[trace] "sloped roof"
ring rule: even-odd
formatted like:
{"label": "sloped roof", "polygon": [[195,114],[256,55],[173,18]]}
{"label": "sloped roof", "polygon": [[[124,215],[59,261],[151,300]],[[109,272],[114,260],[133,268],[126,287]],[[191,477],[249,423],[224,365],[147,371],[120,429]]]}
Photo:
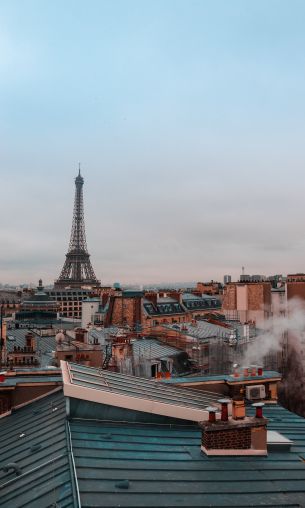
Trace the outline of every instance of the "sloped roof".
{"label": "sloped roof", "polygon": [[218,295],[216,296],[214,296],[203,294],[201,296],[190,293],[183,293],[182,295],[182,299],[185,301],[189,300],[190,301],[195,301],[206,300],[204,301],[211,300],[215,301],[214,300],[219,304],[220,304],[220,301]]}
{"label": "sloped roof", "polygon": [[[271,448],[267,457],[208,457],[200,452],[201,432],[197,426],[186,424],[177,425],[157,424],[152,425],[148,415],[146,424],[74,419],[68,423],[65,416],[65,402],[60,390],[18,410],[1,420],[0,429],[1,458],[0,469],[0,490],[1,508],[15,508],[78,507],[78,490],[82,507],[97,506],[111,508],[119,507],[124,508],[205,507],[303,507],[305,496],[305,419],[298,416],[277,405],[265,405],[264,410],[270,430],[278,431],[293,442],[290,449]],[[11,472],[5,472],[1,469],[9,462],[15,462],[21,471],[20,477]],[[73,460],[75,460],[77,484],[74,483]],[[253,408],[247,408],[248,414],[253,414]]]}
{"label": "sloped roof", "polygon": [[161,297],[157,299],[157,304],[145,298],[143,304],[144,310],[150,315],[160,316],[164,315],[177,314],[181,314],[185,313],[184,307],[176,300],[172,298],[168,297]]}
{"label": "sloped roof", "polygon": [[305,491],[305,420],[279,406],[264,407],[264,413],[269,420],[269,428],[280,432],[295,442],[289,451],[270,451],[268,457],[207,457],[200,452],[201,435],[197,427],[117,424],[106,422],[73,420],[71,424],[72,444],[78,479],[82,506],[133,507],[201,507],[205,506],[224,507],[256,507],[260,506],[279,507],[304,507]]}
{"label": "sloped roof", "polygon": [[161,359],[171,357],[176,355],[181,354],[181,350],[171,346],[162,343],[154,339],[144,338],[136,341],[132,343],[133,354],[139,358],[152,359]]}
{"label": "sloped roof", "polygon": [[61,361],[61,365],[63,374],[64,394],[70,397],[132,410],[195,421],[200,421],[208,418],[207,406],[217,402],[220,396],[208,391],[190,390],[163,384],[158,381],[118,373]]}
{"label": "sloped roof", "polygon": [[219,325],[203,320],[199,320],[194,324],[190,323],[186,323],[162,325],[167,328],[173,329],[179,333],[180,332],[185,335],[188,335],[198,339],[206,339],[219,337],[226,338],[230,336],[236,328],[240,337],[244,336],[243,326],[239,324],[234,324],[234,326],[230,323],[224,322],[230,325],[227,327]]}
{"label": "sloped roof", "polygon": [[[14,337],[15,340],[7,339],[7,348],[9,352],[13,351],[15,346],[23,348],[26,344],[26,336],[30,330],[22,328],[24,329],[14,329],[7,332],[8,337]],[[34,333],[34,338],[37,345],[37,349],[43,353],[50,351],[55,350],[56,346],[56,341],[55,336],[40,336]]]}
{"label": "sloped roof", "polygon": [[[56,392],[13,412],[11,415],[1,420],[0,429],[1,460],[0,467],[0,500],[1,508],[16,508],[20,507],[39,508],[50,506],[71,507],[76,506],[74,501],[75,495],[73,490],[68,453],[66,433],[65,413],[65,403],[62,391]],[[10,470],[6,473],[2,468],[9,463],[16,463],[20,470],[19,476]]]}
{"label": "sloped roof", "polygon": [[[56,341],[55,336],[40,336],[35,333],[34,337],[36,345],[36,350],[39,355],[40,353],[40,362],[43,367],[51,363],[52,357],[47,353],[50,353],[56,349]],[[26,345],[26,336],[30,330],[23,328],[21,329],[16,329],[8,330],[7,335],[8,335],[7,346],[8,352],[14,352],[14,346],[22,348]],[[10,337],[12,337],[16,340],[11,340]]]}

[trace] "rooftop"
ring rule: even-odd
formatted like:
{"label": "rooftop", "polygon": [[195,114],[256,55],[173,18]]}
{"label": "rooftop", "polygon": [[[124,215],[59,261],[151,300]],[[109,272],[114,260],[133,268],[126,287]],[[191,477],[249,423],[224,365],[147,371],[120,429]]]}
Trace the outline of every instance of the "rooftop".
{"label": "rooftop", "polygon": [[133,354],[139,358],[152,359],[163,359],[177,355],[181,353],[181,349],[176,348],[162,343],[154,339],[145,338],[134,341],[132,344]]}
{"label": "rooftop", "polygon": [[123,290],[122,292],[122,296],[125,297],[139,297],[139,298],[143,297],[144,293],[142,290],[136,290],[130,289],[132,290]]}
{"label": "rooftop", "polygon": [[201,435],[197,427],[117,424],[106,422],[73,420],[71,424],[72,443],[82,506],[133,507],[201,507],[205,506],[218,507],[300,507],[304,506],[305,484],[305,420],[278,406],[265,408],[264,413],[269,420],[269,428],[278,431],[295,442],[289,451],[272,450],[267,457],[207,457],[200,452],[200,443]]}
{"label": "rooftop", "polygon": [[[145,424],[104,420],[70,417],[67,421],[63,393],[58,391],[19,409],[3,419],[0,426],[1,458],[0,486],[1,508],[36,508],[93,506],[134,508],[139,507],[153,508],[208,507],[304,507],[305,489],[305,420],[277,405],[264,406],[264,416],[268,418],[268,429],[279,433],[293,442],[291,446],[277,446],[277,436],[270,448],[268,457],[208,457],[200,452],[201,433],[197,425],[181,420],[181,424],[151,424],[149,414]],[[16,463],[17,473],[10,469],[4,472],[3,467],[9,463]],[[78,401],[79,407],[87,402],[81,397]],[[135,378],[139,385],[146,381]],[[97,369],[90,369],[95,377]],[[248,414],[254,414],[251,407]]]}
{"label": "rooftop", "polygon": [[171,387],[157,381],[98,369],[61,361],[61,365],[63,373],[64,389],[64,394],[71,397],[127,409],[177,418],[199,421],[208,417],[207,406],[217,403],[219,396],[211,392],[185,390],[185,388]]}
{"label": "rooftop", "polygon": [[215,337],[219,337],[226,338],[230,337],[233,332],[234,334],[237,329],[239,336],[243,336],[243,327],[239,324],[234,324],[234,326],[228,323],[224,322],[227,326],[223,326],[212,323],[202,320],[198,320],[194,323],[188,323],[168,325],[162,325],[172,329],[182,334],[191,336],[198,339],[207,339]]}
{"label": "rooftop", "polygon": [[82,352],[85,351],[97,351],[101,350],[101,346],[100,344],[96,344],[88,343],[76,340],[68,337],[68,338],[62,341],[57,343],[56,349],[58,352],[61,351],[71,351],[73,350]]}
{"label": "rooftop", "polygon": [[49,384],[51,383],[57,385],[62,385],[62,378],[61,373],[54,369],[55,372],[50,371],[50,375],[48,376],[45,374],[36,374],[32,376],[30,375],[23,375],[20,373],[15,376],[9,376],[11,375],[6,376],[4,381],[0,383],[0,389],[14,387],[17,385],[31,385],[36,383],[41,384]]}
{"label": "rooftop", "polygon": [[32,295],[28,298],[23,301],[22,306],[22,307],[26,307],[29,305],[49,304],[53,306],[54,308],[56,307],[56,303],[52,300],[44,290],[44,288],[42,285],[42,280],[39,280],[39,284],[34,294],[35,295]]}
{"label": "rooftop", "polygon": [[[68,507],[76,506],[74,500],[76,496],[73,488],[70,459],[68,452],[68,441],[66,433],[65,404],[61,390],[15,411],[10,415],[1,420],[0,431],[1,454],[0,477],[0,486],[1,508],[19,508],[17,507],[39,508],[55,506]],[[18,476],[11,467],[6,471],[2,470],[6,465],[14,463],[18,468]]]}
{"label": "rooftop", "polygon": [[[49,365],[52,361],[52,353],[56,348],[56,343],[55,336],[41,336],[34,333],[34,337],[36,345],[36,350],[40,358],[40,363],[42,367]],[[18,329],[12,329],[7,331],[7,348],[8,352],[14,352],[14,346],[22,348],[26,347],[26,336],[30,330],[24,328]]]}
{"label": "rooftop", "polygon": [[143,305],[146,312],[150,315],[155,315],[155,316],[175,314],[181,314],[185,313],[185,310],[181,304],[176,300],[172,298],[168,297],[162,297],[158,299],[156,304],[149,300],[145,298]]}
{"label": "rooftop", "polygon": [[235,384],[235,383],[256,381],[258,384],[261,380],[272,379],[281,380],[281,374],[275,371],[264,371],[261,376],[252,376],[250,375],[246,377],[240,374],[239,377],[235,377],[232,375],[205,375],[203,376],[193,375],[186,377],[178,377],[162,380],[162,382],[170,384],[191,384],[217,382],[225,382],[229,384]]}

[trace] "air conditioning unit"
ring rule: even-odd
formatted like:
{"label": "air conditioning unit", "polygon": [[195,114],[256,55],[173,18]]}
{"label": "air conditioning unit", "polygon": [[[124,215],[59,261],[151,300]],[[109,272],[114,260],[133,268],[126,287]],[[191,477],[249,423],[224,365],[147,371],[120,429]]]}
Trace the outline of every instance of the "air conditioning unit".
{"label": "air conditioning unit", "polygon": [[255,400],[264,399],[266,395],[265,386],[266,385],[255,385],[251,386],[247,386],[246,389],[246,398],[249,400]]}

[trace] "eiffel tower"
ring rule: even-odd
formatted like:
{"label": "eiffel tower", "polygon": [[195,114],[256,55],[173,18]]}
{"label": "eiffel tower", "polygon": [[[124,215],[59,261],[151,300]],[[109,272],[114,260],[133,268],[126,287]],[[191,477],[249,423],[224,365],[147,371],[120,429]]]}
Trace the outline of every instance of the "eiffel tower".
{"label": "eiffel tower", "polygon": [[69,247],[65,262],[59,277],[55,282],[54,288],[63,288],[67,287],[74,288],[80,288],[84,286],[100,286],[100,282],[96,277],[90,261],[90,256],[88,252],[86,241],[83,202],[83,188],[84,180],[80,172],[80,164],[78,176],[75,179],[75,194],[73,218]]}

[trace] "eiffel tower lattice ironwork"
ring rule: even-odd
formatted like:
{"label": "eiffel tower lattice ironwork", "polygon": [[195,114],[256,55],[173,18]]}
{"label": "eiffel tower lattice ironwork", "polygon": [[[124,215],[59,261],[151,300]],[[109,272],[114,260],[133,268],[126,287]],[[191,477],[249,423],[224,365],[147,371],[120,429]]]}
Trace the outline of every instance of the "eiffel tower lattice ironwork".
{"label": "eiffel tower lattice ironwork", "polygon": [[59,277],[55,282],[54,286],[58,288],[69,287],[96,286],[100,286],[100,282],[96,277],[90,261],[90,255],[88,252],[86,241],[84,217],[83,196],[83,188],[84,180],[80,172],[80,166],[78,175],[75,179],[75,196],[73,218],[69,247],[65,262]]}

